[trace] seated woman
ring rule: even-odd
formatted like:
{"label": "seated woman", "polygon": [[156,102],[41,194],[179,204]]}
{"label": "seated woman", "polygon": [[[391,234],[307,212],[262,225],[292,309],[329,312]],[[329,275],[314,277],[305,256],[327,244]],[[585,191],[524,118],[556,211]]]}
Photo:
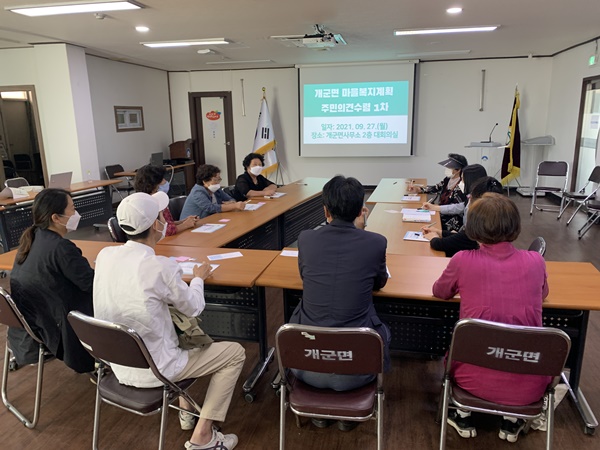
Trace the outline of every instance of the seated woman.
{"label": "seated woman", "polygon": [[[69,193],[60,189],[45,189],[36,196],[33,205],[33,225],[25,230],[21,238],[10,279],[11,294],[16,304],[38,338],[42,341],[49,351],[78,373],[90,372],[94,371],[94,360],[81,344],[67,320],[67,314],[73,309],[93,316],[92,291],[94,272],[79,248],[69,240],[64,238],[67,232],[76,230],[80,219]],[[12,348],[13,342],[22,341],[24,329],[9,329],[8,338]]]}
{"label": "seated woman", "polygon": [[269,196],[275,193],[277,185],[261,175],[264,164],[264,156],[257,153],[250,153],[243,160],[244,173],[239,176],[236,180],[234,194],[237,200],[246,200],[246,198]]}
{"label": "seated woman", "polygon": [[[423,227],[422,229],[423,235],[430,240],[430,245],[433,250],[440,251],[444,251],[447,257],[451,257],[459,251],[464,250],[473,250],[479,248],[478,244],[467,237],[463,226],[459,232],[443,230],[439,228],[429,227],[431,228]],[[469,200],[463,214],[463,223],[466,224],[468,219],[467,213],[469,204],[474,201],[480,198],[487,192],[492,192],[502,194],[503,190],[499,181],[492,177],[484,177],[476,182],[474,186],[469,186]]]}
{"label": "seated woman", "polygon": [[[418,193],[435,193],[439,195],[439,205],[457,205],[440,212],[442,228],[451,231],[458,231],[462,225],[462,213],[464,209],[464,205],[467,199],[459,184],[461,180],[462,170],[469,164],[464,156],[458,154],[450,153],[447,160],[438,163],[445,167],[445,177],[439,184],[423,187],[413,186],[409,186],[408,191]],[[435,209],[431,203],[425,203],[422,208],[429,209]]]}
{"label": "seated woman", "polygon": [[196,184],[192,189],[186,200],[181,213],[181,217],[197,216],[203,218],[216,213],[239,210],[240,211],[244,210],[245,206],[244,202],[237,202],[222,190],[220,184],[222,180],[220,175],[221,171],[218,167],[206,164],[198,167],[196,178]]}
{"label": "seated woman", "polygon": [[[151,195],[159,191],[161,191],[167,194],[170,188],[169,183],[165,178],[166,170],[163,166],[145,165],[136,171],[136,175],[134,181],[134,188],[136,192],[143,192]],[[185,219],[175,221],[168,207],[162,211],[164,220],[167,223],[166,236],[171,236],[188,229],[196,227],[196,223],[199,218],[195,215],[191,216],[180,216]]]}
{"label": "seated woman", "polygon": [[[521,228],[519,212],[515,204],[505,196],[494,193],[487,193],[470,205],[465,229],[468,237],[479,243],[481,249],[460,252],[453,256],[440,278],[433,285],[433,295],[442,299],[449,299],[460,293],[460,318],[474,318],[509,324],[528,326],[542,326],[542,303],[548,294],[547,276],[543,257],[537,252],[516,249],[511,243],[519,236]],[[457,362],[452,368],[453,376],[459,386],[474,395],[487,400],[507,405],[527,405],[541,398],[549,381],[548,377],[507,373]],[[470,420],[470,413],[458,410],[452,410],[447,422],[464,438],[476,436],[476,431]],[[500,428],[499,437],[515,443],[525,421],[505,417]]]}

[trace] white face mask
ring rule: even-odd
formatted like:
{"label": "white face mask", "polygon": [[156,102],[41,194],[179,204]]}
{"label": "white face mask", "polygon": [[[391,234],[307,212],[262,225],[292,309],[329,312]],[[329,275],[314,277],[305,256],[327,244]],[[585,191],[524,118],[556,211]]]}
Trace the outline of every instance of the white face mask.
{"label": "white face mask", "polygon": [[213,185],[209,185],[208,188],[211,192],[215,193],[217,191],[221,188],[221,185],[219,184],[215,184]]}
{"label": "white face mask", "polygon": [[250,171],[253,175],[258,176],[262,173],[263,169],[263,167],[261,166],[254,166],[250,168]]}
{"label": "white face mask", "polygon": [[465,186],[463,181],[459,182],[458,186],[460,190],[464,193],[465,191]]}
{"label": "white face mask", "polygon": [[158,221],[163,227],[161,231],[161,239],[160,237],[159,241],[165,238],[167,229],[167,223],[164,223],[160,221]]}
{"label": "white face mask", "polygon": [[444,173],[446,177],[451,178],[453,177],[453,169],[447,168],[446,167]]}
{"label": "white face mask", "polygon": [[81,218],[80,214],[76,211],[75,212],[72,216],[60,215],[64,217],[68,217],[67,223],[64,225],[68,232],[74,231],[77,229]]}

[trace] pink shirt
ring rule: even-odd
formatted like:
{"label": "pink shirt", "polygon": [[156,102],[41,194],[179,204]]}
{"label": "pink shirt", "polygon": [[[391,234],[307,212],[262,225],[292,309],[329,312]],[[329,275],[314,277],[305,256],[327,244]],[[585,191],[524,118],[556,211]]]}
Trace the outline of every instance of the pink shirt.
{"label": "pink shirt", "polygon": [[[547,276],[543,257],[537,252],[516,249],[511,243],[504,242],[492,245],[481,245],[480,250],[462,251],[454,256],[441,276],[433,285],[433,296],[444,299],[449,299],[460,292],[460,318],[476,318],[509,324],[532,326],[542,326],[542,301],[548,294]],[[523,405],[538,400],[542,396],[549,381],[548,377],[514,374],[510,374],[457,362],[453,368],[453,374],[457,384],[474,395],[487,400],[509,405]],[[518,389],[506,388],[518,385]]]}
{"label": "pink shirt", "polygon": [[176,234],[177,232],[177,226],[174,221],[169,209],[165,208],[163,211],[163,216],[167,224],[167,227],[166,236],[171,236]]}

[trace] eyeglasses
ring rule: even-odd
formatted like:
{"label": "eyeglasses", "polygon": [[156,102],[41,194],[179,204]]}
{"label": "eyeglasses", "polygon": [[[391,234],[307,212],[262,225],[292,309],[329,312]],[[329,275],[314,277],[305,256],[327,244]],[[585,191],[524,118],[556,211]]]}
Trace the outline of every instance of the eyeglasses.
{"label": "eyeglasses", "polygon": [[217,178],[213,178],[212,177],[211,182],[219,183],[223,180],[222,179],[221,177]]}

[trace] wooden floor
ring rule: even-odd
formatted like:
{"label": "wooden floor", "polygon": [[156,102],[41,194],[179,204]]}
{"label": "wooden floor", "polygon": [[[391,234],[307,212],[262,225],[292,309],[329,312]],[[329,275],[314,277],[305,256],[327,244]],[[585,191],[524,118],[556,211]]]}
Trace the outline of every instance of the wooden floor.
{"label": "wooden floor", "polygon": [[[0,406],[0,449],[86,449],[91,447],[94,398],[94,387],[86,376],[73,373],[62,362],[54,360],[46,364],[40,422],[35,430],[26,429],[4,408]],[[439,427],[434,421],[439,394],[442,369],[440,361],[412,359],[397,357],[393,359],[393,369],[385,378],[384,441],[386,449],[435,449],[439,441]],[[546,260],[590,261],[600,270],[600,226],[594,226],[580,242],[577,238],[577,230],[585,219],[582,213],[567,229],[565,217],[557,222],[555,213],[539,212],[530,217],[528,199],[511,195],[518,204],[523,217],[523,231],[516,245],[524,249],[539,234],[548,241]],[[226,421],[222,427],[224,431],[237,433],[240,440],[238,449],[272,449],[278,447],[278,400],[269,383],[277,368],[273,362],[265,378],[259,382],[256,401],[250,405],[243,400],[240,380]],[[292,414],[287,413],[287,450],[345,449],[354,450],[376,449],[375,421],[366,422],[351,432],[341,432],[334,426],[328,429],[317,429],[308,422],[301,430],[296,427]],[[102,409],[100,443],[101,449],[154,449],[157,445],[159,417],[138,417],[105,405]],[[545,433],[533,431],[513,445],[500,440],[497,435],[499,420],[495,418],[478,418],[478,437],[469,440],[460,438],[453,429],[448,430],[448,449],[498,449],[502,448],[539,449],[544,447]],[[582,423],[572,403],[566,399],[557,408],[554,449],[600,449],[600,437],[584,435]],[[591,407],[600,417],[600,386],[597,375],[600,370],[600,312],[593,312],[590,321],[581,385]],[[13,402],[25,412],[32,411],[35,368],[27,366],[9,375],[9,396]],[[281,292],[268,289],[269,340],[272,344],[275,330],[282,321]],[[180,429],[176,414],[169,414],[166,449],[181,449],[191,433]],[[241,378],[247,377],[257,354],[257,345],[244,343],[247,353],[247,362]],[[81,230],[76,238],[107,239],[107,233]],[[200,380],[190,391],[201,401],[207,380]],[[4,348],[5,332],[0,326],[0,348]],[[0,285],[7,286],[6,278],[0,281]]]}

